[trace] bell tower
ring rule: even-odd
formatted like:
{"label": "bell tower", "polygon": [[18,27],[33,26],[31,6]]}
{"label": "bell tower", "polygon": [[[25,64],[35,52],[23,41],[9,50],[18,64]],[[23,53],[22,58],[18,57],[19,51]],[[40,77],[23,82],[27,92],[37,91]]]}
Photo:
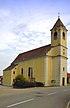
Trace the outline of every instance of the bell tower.
{"label": "bell tower", "polygon": [[59,85],[62,86],[63,84],[63,86],[67,85],[67,29],[66,28],[60,19],[60,18],[59,16],[56,22],[51,30],[51,44],[52,58],[52,63],[53,67],[52,72],[52,80],[56,81],[55,82],[55,85]]}

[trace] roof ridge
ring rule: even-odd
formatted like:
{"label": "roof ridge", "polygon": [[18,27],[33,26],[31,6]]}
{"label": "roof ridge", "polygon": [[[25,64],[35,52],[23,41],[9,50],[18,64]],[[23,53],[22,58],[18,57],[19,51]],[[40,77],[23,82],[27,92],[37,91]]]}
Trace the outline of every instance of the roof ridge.
{"label": "roof ridge", "polygon": [[60,19],[59,17],[58,19],[54,25],[54,27],[58,27],[63,26],[65,27],[61,20]]}
{"label": "roof ridge", "polygon": [[19,54],[19,55],[30,52],[36,50],[37,50],[44,47],[49,46],[52,44],[47,44],[49,45],[45,45],[34,49],[29,50]]}
{"label": "roof ridge", "polygon": [[65,28],[67,30],[66,28],[59,17],[58,18],[53,27],[51,30],[56,27],[61,27],[61,26]]}
{"label": "roof ridge", "polygon": [[30,50],[26,52],[20,53],[11,64],[17,63],[23,60],[24,60],[37,57],[44,55],[51,49],[51,44],[49,44],[44,46],[31,50]]}

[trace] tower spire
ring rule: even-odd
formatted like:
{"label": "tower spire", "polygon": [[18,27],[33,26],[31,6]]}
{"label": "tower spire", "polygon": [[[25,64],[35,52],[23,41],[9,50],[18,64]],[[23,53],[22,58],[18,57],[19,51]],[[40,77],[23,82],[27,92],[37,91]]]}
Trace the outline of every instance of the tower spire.
{"label": "tower spire", "polygon": [[58,19],[60,19],[60,12],[58,12]]}

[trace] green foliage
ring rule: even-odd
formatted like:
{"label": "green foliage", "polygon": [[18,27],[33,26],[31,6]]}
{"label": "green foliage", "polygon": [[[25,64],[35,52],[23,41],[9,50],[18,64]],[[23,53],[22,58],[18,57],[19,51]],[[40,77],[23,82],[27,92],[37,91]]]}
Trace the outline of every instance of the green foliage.
{"label": "green foliage", "polygon": [[16,77],[16,81],[19,82],[25,82],[26,80],[26,79],[23,75],[19,75]]}
{"label": "green foliage", "polygon": [[22,75],[18,75],[15,80],[13,84],[13,88],[24,88],[37,87],[35,86],[39,87],[43,87],[45,85],[43,83],[39,82],[31,82],[27,81],[25,77]]}

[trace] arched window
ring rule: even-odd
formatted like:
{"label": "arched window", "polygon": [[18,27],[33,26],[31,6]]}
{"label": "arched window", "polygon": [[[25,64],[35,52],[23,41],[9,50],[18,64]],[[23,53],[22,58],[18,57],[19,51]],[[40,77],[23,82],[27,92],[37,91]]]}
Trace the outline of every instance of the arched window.
{"label": "arched window", "polygon": [[63,38],[65,41],[65,33],[63,31]]}
{"label": "arched window", "polygon": [[13,74],[15,74],[15,71],[13,71]]}
{"label": "arched window", "polygon": [[63,67],[63,71],[65,71],[65,67]]}
{"label": "arched window", "polygon": [[57,32],[54,32],[54,40],[58,39],[57,38]]}
{"label": "arched window", "polygon": [[33,71],[32,67],[29,67],[28,70],[28,76],[29,78],[33,78]]}
{"label": "arched window", "polygon": [[23,75],[23,67],[21,70],[21,74]]}

